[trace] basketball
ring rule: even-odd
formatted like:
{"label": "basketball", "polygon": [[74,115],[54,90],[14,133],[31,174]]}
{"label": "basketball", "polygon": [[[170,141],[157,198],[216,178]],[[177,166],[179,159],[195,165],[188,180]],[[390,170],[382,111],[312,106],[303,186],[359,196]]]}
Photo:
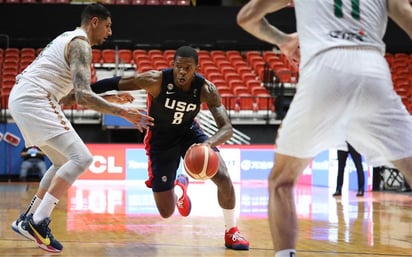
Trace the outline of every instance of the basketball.
{"label": "basketball", "polygon": [[219,159],[217,153],[213,149],[206,145],[196,144],[188,149],[184,157],[184,168],[189,176],[197,180],[206,180],[211,178],[216,175],[219,167]]}

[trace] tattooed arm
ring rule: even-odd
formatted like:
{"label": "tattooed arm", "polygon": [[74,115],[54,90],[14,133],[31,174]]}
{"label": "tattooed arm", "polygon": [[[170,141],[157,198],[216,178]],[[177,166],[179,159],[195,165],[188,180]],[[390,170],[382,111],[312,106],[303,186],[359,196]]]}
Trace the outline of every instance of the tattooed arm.
{"label": "tattooed arm", "polygon": [[125,107],[105,101],[103,98],[93,92],[90,87],[90,82],[91,74],[90,67],[92,55],[92,50],[87,41],[81,38],[74,38],[68,46],[68,60],[71,70],[74,89],[74,96],[77,103],[86,107],[100,112],[124,117],[126,119],[135,124],[140,131],[147,126],[140,123],[143,118],[148,124],[146,125],[151,125],[152,118],[142,114],[138,108]]}
{"label": "tattooed arm", "polygon": [[278,46],[281,51],[286,55],[291,63],[297,66],[300,58],[298,37],[296,33],[288,34],[281,31],[269,23],[265,17],[266,15],[277,11],[291,4],[292,0],[252,0],[245,4],[241,9],[237,15],[237,22],[239,26],[252,35],[259,39]]}
{"label": "tattooed arm", "polygon": [[201,91],[201,102],[205,102],[208,106],[208,108],[212,114],[216,123],[218,130],[214,135],[204,142],[208,144],[212,147],[217,146],[224,143],[232,137],[233,133],[232,125],[229,118],[225,107],[221,101],[221,97],[215,85],[206,79]]}

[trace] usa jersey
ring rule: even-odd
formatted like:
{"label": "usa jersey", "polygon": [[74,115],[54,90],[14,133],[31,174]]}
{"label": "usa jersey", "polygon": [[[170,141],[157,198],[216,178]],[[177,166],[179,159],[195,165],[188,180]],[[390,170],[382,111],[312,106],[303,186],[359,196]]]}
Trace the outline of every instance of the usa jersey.
{"label": "usa jersey", "polygon": [[385,52],[385,46],[383,40],[387,24],[388,17],[387,10],[387,0],[294,0],[297,24],[297,31],[299,36],[301,57],[301,68],[310,61],[310,59],[321,52],[331,48],[346,46],[367,46],[374,47],[380,51],[383,55]]}
{"label": "usa jersey", "polygon": [[199,113],[201,104],[200,98],[201,88],[205,80],[201,75],[196,74],[191,85],[191,89],[186,93],[175,85],[173,79],[173,68],[162,70],[163,79],[160,94],[156,97],[148,96],[147,107],[149,113],[148,114],[154,118],[154,126],[150,128],[147,135],[146,134],[145,142],[154,144],[155,140],[161,145],[172,145],[176,143],[180,135],[185,135],[192,126],[198,113]]}
{"label": "usa jersey", "polygon": [[69,65],[65,56],[66,46],[72,40],[77,37],[82,37],[87,38],[86,32],[80,28],[75,29],[75,30],[62,33],[47,45],[38,56],[22,73],[17,76],[17,80],[25,80],[30,82],[52,94],[56,100],[60,100],[64,96],[68,94],[73,88],[73,84]]}

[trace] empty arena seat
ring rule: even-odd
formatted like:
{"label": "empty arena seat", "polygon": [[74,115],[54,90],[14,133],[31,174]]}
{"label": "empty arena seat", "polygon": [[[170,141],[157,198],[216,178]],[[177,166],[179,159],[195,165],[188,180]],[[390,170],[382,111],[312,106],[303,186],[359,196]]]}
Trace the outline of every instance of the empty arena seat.
{"label": "empty arena seat", "polygon": [[250,93],[248,88],[244,86],[236,86],[232,88],[234,95],[238,96],[241,95],[245,95],[243,94],[249,95]]}
{"label": "empty arena seat", "polygon": [[92,49],[92,63],[100,63],[102,60],[102,53],[100,49]]}
{"label": "empty arena seat", "polygon": [[146,0],[131,0],[130,3],[132,5],[146,5]]}
{"label": "empty arena seat", "polygon": [[115,0],[115,2],[113,2],[117,5],[129,5],[130,4],[130,0]]}
{"label": "empty arena seat", "polygon": [[33,48],[22,48],[20,51],[20,56],[21,58],[28,57],[33,57],[33,59],[36,55],[36,50]]}
{"label": "empty arena seat", "polygon": [[118,53],[119,62],[122,62],[128,64],[132,62],[132,59],[134,63],[134,61],[132,57],[132,50],[128,49],[120,49],[119,48]]}
{"label": "empty arena seat", "polygon": [[160,0],[146,0],[146,5],[160,5],[161,4]]}
{"label": "empty arena seat", "polygon": [[190,6],[190,0],[177,0],[177,1],[176,5],[181,6]]}
{"label": "empty arena seat", "polygon": [[176,5],[177,4],[177,0],[162,0],[161,4],[164,5]]}
{"label": "empty arena seat", "polygon": [[102,50],[102,59],[104,63],[115,63],[115,56],[116,54],[114,49],[106,49]]}

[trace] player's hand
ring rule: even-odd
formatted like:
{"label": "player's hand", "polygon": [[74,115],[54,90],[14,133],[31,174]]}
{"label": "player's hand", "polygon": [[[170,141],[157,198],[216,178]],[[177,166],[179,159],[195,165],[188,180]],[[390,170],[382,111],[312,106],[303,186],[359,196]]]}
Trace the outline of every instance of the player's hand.
{"label": "player's hand", "polygon": [[149,127],[154,125],[154,121],[153,117],[147,115],[145,110],[133,107],[126,107],[128,108],[124,108],[120,115],[127,120],[135,125],[140,132],[142,132]]}
{"label": "player's hand", "polygon": [[127,92],[119,92],[119,93],[111,95],[104,95],[103,98],[108,101],[111,102],[120,104],[131,103],[136,99],[129,93]]}
{"label": "player's hand", "polygon": [[288,60],[293,66],[298,67],[300,62],[300,52],[298,35],[297,33],[294,33],[287,35],[286,40],[280,44],[278,46],[282,53],[286,56]]}

